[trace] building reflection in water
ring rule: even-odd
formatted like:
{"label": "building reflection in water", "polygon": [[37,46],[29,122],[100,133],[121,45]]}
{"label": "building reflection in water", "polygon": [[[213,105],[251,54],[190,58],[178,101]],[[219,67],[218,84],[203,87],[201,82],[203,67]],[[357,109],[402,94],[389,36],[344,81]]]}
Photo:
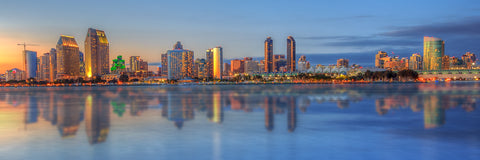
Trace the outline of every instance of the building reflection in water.
{"label": "building reflection in water", "polygon": [[57,115],[58,120],[57,127],[60,134],[62,138],[66,138],[75,136],[80,124],[80,123],[83,118],[82,113],[82,106],[75,105],[71,103],[66,104],[66,102],[68,102],[75,98],[76,95],[68,94],[63,94],[65,95],[61,95],[61,100],[55,101],[56,106],[58,107],[57,110],[58,111]]}
{"label": "building reflection in water", "polygon": [[192,120],[194,117],[194,112],[193,108],[194,108],[192,101],[192,97],[189,95],[184,95],[180,96],[169,93],[168,94],[168,100],[167,105],[168,109],[167,110],[167,114],[168,120],[173,121],[175,126],[179,129],[183,128],[184,122],[185,121]]}
{"label": "building reflection in water", "polygon": [[268,131],[272,131],[274,128],[274,116],[275,104],[272,97],[266,96],[264,99],[264,103],[265,121],[265,126]]}
{"label": "building reflection in water", "polygon": [[[476,99],[480,98],[480,92],[474,91],[470,88],[459,89],[454,86],[441,88],[435,87],[431,88],[427,85],[420,85],[402,92],[399,88],[389,88],[379,89],[373,92],[368,88],[348,88],[338,89],[334,88],[320,89],[301,88],[300,90],[290,89],[279,91],[266,90],[257,86],[248,86],[243,90],[202,87],[142,89],[133,87],[117,88],[114,93],[109,89],[98,89],[81,90],[77,92],[69,92],[69,89],[52,89],[45,92],[26,92],[26,96],[16,92],[3,94],[0,100],[15,108],[19,106],[25,107],[24,120],[25,124],[37,123],[39,116],[57,127],[61,137],[70,137],[76,135],[81,122],[85,116],[85,128],[90,145],[106,141],[110,127],[110,114],[120,117],[126,113],[132,116],[141,116],[143,112],[156,108],[149,108],[148,105],[161,106],[161,115],[171,121],[179,130],[183,127],[185,122],[194,119],[194,111],[205,112],[207,121],[220,124],[226,120],[225,107],[230,107],[232,112],[240,111],[247,112],[264,112],[264,122],[260,121],[256,123],[264,123],[266,131],[273,131],[275,126],[275,118],[280,119],[285,115],[287,120],[287,131],[296,132],[298,115],[309,111],[313,112],[321,110],[323,103],[335,104],[339,108],[347,110],[357,106],[349,104],[361,101],[363,97],[368,97],[375,105],[375,110],[378,115],[384,115],[396,109],[409,109],[414,112],[423,112],[423,122],[416,123],[423,123],[424,129],[431,129],[440,127],[446,123],[447,110],[458,107],[468,112],[474,111],[476,106]],[[400,90],[391,94],[391,90]]]}
{"label": "building reflection in water", "polygon": [[102,143],[106,140],[109,133],[110,121],[110,109],[108,104],[108,100],[103,98],[100,94],[90,94],[86,97],[85,106],[85,115],[86,131],[88,138],[89,143],[92,144]]}
{"label": "building reflection in water", "polygon": [[28,103],[27,108],[25,111],[25,124],[35,123],[38,121],[39,113],[39,109],[37,99],[38,98],[33,95],[32,95],[29,93],[27,93],[28,97]]}
{"label": "building reflection in water", "polygon": [[216,91],[216,93],[215,91],[211,97],[212,99],[212,105],[208,106],[207,109],[207,116],[210,121],[216,123],[222,123],[224,118],[223,108],[222,103],[222,97],[220,92]]}
{"label": "building reflection in water", "polygon": [[296,98],[294,97],[289,97],[285,99],[289,100],[288,101],[287,103],[288,111],[287,110],[288,118],[287,116],[288,124],[288,131],[290,132],[294,132],[297,124],[297,116],[296,107],[297,109],[296,102]]}
{"label": "building reflection in water", "polygon": [[441,103],[440,98],[437,96],[431,95],[433,96],[428,96],[424,97],[424,126],[426,129],[439,127],[445,123],[445,110],[442,104],[444,105],[448,105],[449,101],[448,99],[442,99],[443,102],[445,102],[445,103]]}

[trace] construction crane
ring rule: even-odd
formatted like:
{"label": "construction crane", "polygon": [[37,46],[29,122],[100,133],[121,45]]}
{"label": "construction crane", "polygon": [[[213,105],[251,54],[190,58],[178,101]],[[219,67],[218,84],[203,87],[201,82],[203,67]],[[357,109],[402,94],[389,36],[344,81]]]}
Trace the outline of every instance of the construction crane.
{"label": "construction crane", "polygon": [[26,46],[39,46],[36,44],[26,44],[25,42],[23,43],[16,44],[19,46],[23,46],[24,48],[22,55],[23,59],[22,63],[23,65],[23,70],[26,71],[26,65],[25,67],[26,61],[26,56],[25,58],[26,54],[25,56],[26,48]]}

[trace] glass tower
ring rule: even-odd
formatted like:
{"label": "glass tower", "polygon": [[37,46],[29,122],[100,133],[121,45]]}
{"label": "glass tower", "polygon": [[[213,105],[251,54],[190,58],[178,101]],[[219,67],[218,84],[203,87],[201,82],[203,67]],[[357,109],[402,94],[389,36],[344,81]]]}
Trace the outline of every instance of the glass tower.
{"label": "glass tower", "polygon": [[214,79],[222,79],[223,63],[223,48],[221,47],[217,47],[212,49],[213,53],[213,75]]}
{"label": "glass tower", "polygon": [[425,35],[424,40],[424,52],[423,59],[424,65],[423,69],[426,70],[441,70],[442,62],[442,58],[444,55],[444,41],[439,38],[431,37],[426,37]]}
{"label": "glass tower", "polygon": [[37,52],[34,51],[30,51],[26,50],[25,52],[26,62],[25,60],[26,72],[26,78],[36,78],[37,68]]}

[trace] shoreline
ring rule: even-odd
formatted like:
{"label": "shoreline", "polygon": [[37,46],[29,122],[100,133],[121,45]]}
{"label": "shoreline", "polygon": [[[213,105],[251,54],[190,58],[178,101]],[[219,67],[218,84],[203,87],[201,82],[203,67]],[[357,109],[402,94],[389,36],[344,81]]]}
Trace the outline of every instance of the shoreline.
{"label": "shoreline", "polygon": [[[406,82],[399,81],[395,81],[391,82],[387,81],[353,81],[341,82],[329,81],[327,82],[289,82],[285,83],[277,82],[246,82],[248,83],[243,82],[239,83],[231,82],[212,82],[200,83],[196,82],[180,83],[173,84],[165,83],[146,83],[144,82],[128,84],[107,84],[109,83],[103,84],[74,84],[76,83],[70,84],[57,84],[53,85],[49,84],[48,85],[30,84],[8,85],[1,85],[0,88],[15,88],[44,87],[48,88],[65,87],[110,87],[114,86],[117,87],[140,86],[202,86],[210,85],[208,86],[223,85],[306,85],[310,84],[329,85],[341,85],[346,84],[344,85],[353,84],[387,84],[410,83],[427,83],[429,82],[413,81],[404,81]],[[477,82],[475,81],[458,81],[461,82]],[[430,83],[435,83],[434,81]],[[446,82],[441,82],[444,83]]]}

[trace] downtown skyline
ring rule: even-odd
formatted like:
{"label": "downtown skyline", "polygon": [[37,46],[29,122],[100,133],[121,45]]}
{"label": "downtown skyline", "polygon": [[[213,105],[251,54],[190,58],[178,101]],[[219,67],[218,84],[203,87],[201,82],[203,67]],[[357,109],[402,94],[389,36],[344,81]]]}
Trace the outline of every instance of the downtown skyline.
{"label": "downtown skyline", "polygon": [[[77,4],[71,13],[63,15],[54,14],[59,11],[32,12],[37,8],[56,8],[61,11],[67,11],[55,2],[27,2],[22,6],[16,1],[2,2],[0,21],[5,21],[0,27],[0,70],[21,68],[21,53],[23,48],[15,44],[25,42],[39,46],[27,46],[27,50],[36,51],[39,56],[54,48],[59,35],[69,35],[75,37],[81,51],[85,53],[84,42],[85,28],[97,28],[106,32],[110,43],[110,59],[114,59],[117,55],[145,57],[151,63],[159,63],[162,55],[177,41],[188,44],[189,48],[197,53],[194,57],[205,58],[202,52],[212,46],[222,46],[225,50],[224,60],[245,57],[262,57],[264,49],[262,43],[266,37],[271,36],[275,43],[273,53],[285,55],[286,42],[283,37],[294,36],[297,43],[297,56],[304,54],[319,54],[334,53],[339,54],[338,58],[349,58],[353,64],[357,61],[349,55],[368,54],[372,57],[379,49],[389,53],[394,52],[401,57],[423,52],[422,36],[441,37],[449,46],[444,48],[447,55],[458,56],[466,52],[479,53],[480,47],[473,41],[480,37],[480,28],[476,27],[480,22],[480,6],[474,1],[437,1],[436,8],[439,12],[433,14],[428,2],[415,2],[416,5],[388,2],[348,2],[352,4],[345,6],[340,2],[321,2],[289,3],[282,1],[277,1],[264,11],[260,10],[265,2],[254,3],[250,2],[234,2],[222,3],[190,1],[182,4],[186,11],[175,16],[167,14],[173,8],[163,7],[158,10],[152,10],[157,6],[178,5],[154,2],[150,3],[135,2],[100,2],[95,6],[89,6],[94,10],[105,9],[97,14],[83,12],[87,3]],[[217,7],[220,13],[202,10],[205,6]],[[20,7],[24,8],[29,12],[20,12]],[[333,11],[341,11],[332,16]],[[63,21],[75,20],[67,24]]]}

